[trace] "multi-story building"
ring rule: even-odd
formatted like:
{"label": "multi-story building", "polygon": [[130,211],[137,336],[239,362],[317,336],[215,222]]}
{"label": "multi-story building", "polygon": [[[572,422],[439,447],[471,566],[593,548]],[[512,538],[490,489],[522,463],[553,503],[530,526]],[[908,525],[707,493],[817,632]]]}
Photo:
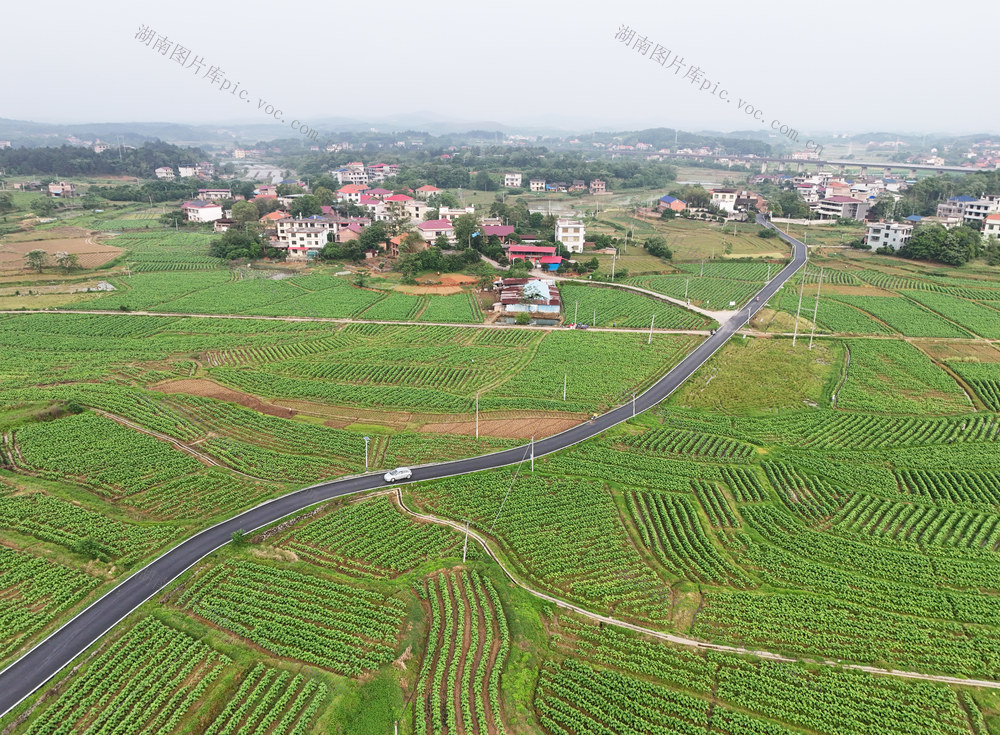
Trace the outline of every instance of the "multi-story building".
{"label": "multi-story building", "polygon": [[470,205],[463,208],[439,207],[439,218],[448,220],[449,222],[453,222],[455,218],[464,214],[474,214],[475,210],[474,206]]}
{"label": "multi-story building", "polygon": [[233,195],[229,189],[198,189],[198,198],[201,200],[218,201],[220,200],[231,199]]}
{"label": "multi-story building", "polygon": [[555,238],[556,242],[560,242],[568,251],[576,253],[582,253],[585,240],[585,227],[582,221],[565,218],[557,218],[555,228]]}
{"label": "multi-story building", "polygon": [[868,204],[861,200],[845,196],[832,196],[821,200],[816,207],[817,214],[822,218],[829,218],[833,219],[846,218],[862,221],[868,210]]}
{"label": "multi-story building", "polygon": [[437,219],[419,223],[416,227],[418,232],[427,243],[433,244],[438,237],[444,235],[450,242],[454,242],[454,230],[451,222],[446,219]]}
{"label": "multi-story building", "polygon": [[1000,239],[1000,213],[987,215],[984,221],[983,232],[983,238],[996,238]]}
{"label": "multi-story building", "polygon": [[335,177],[339,184],[362,185],[366,186],[369,182],[369,178],[364,165],[360,162],[351,162],[344,167],[331,172],[331,175]]}
{"label": "multi-story building", "polygon": [[718,188],[716,189],[710,189],[711,197],[711,203],[724,212],[733,213],[735,209],[738,190],[730,188]]}
{"label": "multi-story building", "polygon": [[172,167],[163,166],[155,169],[154,173],[157,179],[172,181],[175,177],[175,173]]}
{"label": "multi-story building", "polygon": [[519,188],[522,184],[522,174],[518,173],[504,173],[504,187],[509,188]]}
{"label": "multi-story building", "polygon": [[308,218],[298,218],[286,217],[275,222],[277,237],[276,247],[287,250],[288,258],[304,259],[316,256],[323,248],[330,239],[331,234],[336,235],[338,225],[334,219],[322,216],[316,215]]}
{"label": "multi-story building", "polygon": [[908,223],[894,223],[878,222],[868,224],[865,242],[872,249],[888,246],[895,250],[901,248],[907,241],[913,232],[914,226]]}
{"label": "multi-story building", "polygon": [[606,181],[599,179],[595,179],[590,182],[589,186],[590,194],[593,195],[598,194],[602,194],[606,193]]}
{"label": "multi-story building", "polygon": [[218,203],[199,200],[185,202],[182,206],[182,210],[188,221],[199,222],[213,222],[223,218],[223,213],[222,206]]}
{"label": "multi-story building", "polygon": [[992,201],[988,199],[980,199],[966,203],[965,210],[962,217],[965,224],[984,221],[988,215],[1000,212],[1000,207],[996,201]]}
{"label": "multi-story building", "polygon": [[960,195],[949,198],[946,202],[938,203],[936,214],[938,217],[945,218],[956,217],[963,218],[965,213],[966,208],[969,204],[977,201],[976,198],[966,195]]}
{"label": "multi-story building", "polygon": [[48,184],[47,188],[47,192],[50,197],[60,198],[71,197],[75,194],[74,184],[63,181],[57,183],[55,182]]}
{"label": "multi-story building", "polygon": [[531,179],[529,182],[530,191],[535,192],[544,192],[545,190],[546,183],[544,179]]}
{"label": "multi-story building", "polygon": [[178,165],[178,173],[180,178],[185,178],[194,177],[196,174],[196,167],[191,164],[186,165]]}

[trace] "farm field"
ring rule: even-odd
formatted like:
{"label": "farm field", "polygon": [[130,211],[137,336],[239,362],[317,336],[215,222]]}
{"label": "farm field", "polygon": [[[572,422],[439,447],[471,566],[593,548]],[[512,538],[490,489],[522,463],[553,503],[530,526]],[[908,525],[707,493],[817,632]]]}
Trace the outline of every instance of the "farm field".
{"label": "farm field", "polygon": [[[605,234],[623,238],[627,232],[639,243],[635,248],[629,247],[624,256],[618,259],[618,267],[628,268],[630,274],[671,272],[671,262],[649,257],[640,244],[648,237],[658,235],[666,238],[675,263],[713,259],[748,257],[755,258],[786,258],[789,250],[778,238],[762,238],[758,236],[759,226],[748,223],[727,223],[724,232],[721,224],[710,224],[677,218],[670,220],[636,218],[625,212],[612,210],[600,213],[597,221],[587,221],[587,234]],[[602,274],[611,272],[611,256],[598,255]]]}
{"label": "farm field", "polygon": [[[993,289],[985,266],[955,271],[852,255],[826,258],[817,337],[750,336],[729,342],[664,404],[570,449],[499,470],[394,487],[397,492],[340,498],[251,534],[241,534],[182,574],[0,723],[11,732],[373,733],[398,731],[404,735],[633,733],[986,735],[1000,729],[1000,696],[992,689],[874,674],[854,665],[1000,682],[1000,351],[992,342]],[[284,492],[333,477],[480,453],[514,445],[513,435],[474,437],[424,428],[468,424],[475,404],[493,421],[571,421],[627,400],[696,346],[700,336],[558,330],[80,314],[65,312],[0,316],[0,594],[0,662],[4,664],[153,556],[208,524]],[[136,240],[134,274],[97,302],[185,313],[210,313],[215,298],[250,317],[284,313],[291,308],[376,319],[477,323],[483,318],[468,292],[443,296],[380,291],[321,273],[274,280],[235,275],[189,257],[192,244],[116,224]],[[673,273],[629,276],[634,284],[672,295],[689,277],[706,303],[752,293],[768,278],[768,261],[717,260],[671,265]],[[623,324],[697,326],[687,311],[571,283],[563,303],[580,302],[580,321]],[[658,633],[792,656],[790,663],[682,645],[596,620],[591,612]],[[819,271],[810,266],[800,326],[810,326]],[[784,317],[798,302],[791,286],[773,303]],[[579,607],[573,613],[519,586]]]}

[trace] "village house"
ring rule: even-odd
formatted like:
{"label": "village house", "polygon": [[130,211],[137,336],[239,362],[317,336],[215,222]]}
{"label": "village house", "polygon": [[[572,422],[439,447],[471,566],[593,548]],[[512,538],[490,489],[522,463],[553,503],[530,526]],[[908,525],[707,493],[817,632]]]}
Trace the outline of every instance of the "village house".
{"label": "village house", "polygon": [[337,179],[338,184],[344,185],[347,184],[367,186],[369,182],[368,175],[362,162],[353,162],[344,167],[331,172],[332,176]]}
{"label": "village house", "polygon": [[556,268],[563,258],[556,255],[556,246],[546,245],[527,244],[522,241],[521,243],[509,244],[504,246],[508,260],[512,262],[515,260],[524,260],[530,263],[534,267],[540,267],[543,259],[559,258],[556,264]]}
{"label": "village house", "polygon": [[500,240],[501,244],[505,244],[514,232],[514,226],[506,225],[482,225],[482,232],[485,237],[495,236]]}
{"label": "village house", "polygon": [[983,232],[984,239],[993,238],[1000,239],[1000,213],[987,215],[984,221]]}
{"label": "village house", "polygon": [[185,165],[178,165],[178,174],[180,178],[190,178],[195,176],[196,170],[195,166],[191,164]]}
{"label": "village house", "polygon": [[47,189],[48,196],[55,198],[68,198],[75,195],[75,188],[73,184],[63,181],[56,183],[55,182],[48,184]]}
{"label": "village house", "polygon": [[555,226],[555,240],[561,243],[569,251],[575,253],[582,253],[585,240],[585,227],[583,221],[564,218],[557,218]]}
{"label": "village house", "polygon": [[154,174],[157,179],[171,181],[175,179],[175,173],[172,167],[163,166],[155,169]]}
{"label": "village house", "polygon": [[181,208],[183,213],[188,221],[203,223],[212,222],[223,218],[223,213],[222,206],[218,203],[201,200],[193,200],[184,203]]}
{"label": "village house", "polygon": [[964,218],[966,207],[970,204],[976,202],[977,198],[966,195],[960,195],[949,198],[948,200],[937,205],[936,216],[944,218],[955,217]]}
{"label": "village house", "polygon": [[545,192],[546,181],[543,179],[531,179],[529,182],[530,191],[535,192]]}
{"label": "village house", "polygon": [[358,184],[346,184],[337,190],[336,194],[339,201],[344,201],[357,204],[361,203],[361,194],[367,190],[367,186]]}
{"label": "village house", "polygon": [[443,190],[430,184],[419,187],[415,191],[415,196],[420,199],[426,200],[433,196],[441,194]]}
{"label": "village house", "polygon": [[231,219],[223,218],[224,219],[215,220],[213,224],[213,231],[216,233],[223,233],[227,231],[232,227],[237,225],[236,221]]}
{"label": "village house", "polygon": [[522,174],[518,173],[504,173],[504,187],[509,188],[519,188],[522,184]]}
{"label": "village house", "polygon": [[724,212],[731,213],[735,212],[737,190],[730,188],[714,188],[709,190],[711,195],[711,204],[717,207]]}
{"label": "village house", "polygon": [[891,247],[894,251],[905,245],[912,233],[914,228],[913,224],[905,223],[872,222],[867,224],[867,230],[864,242],[869,245],[872,250],[887,246]]}
{"label": "village house", "polygon": [[606,194],[606,181],[599,179],[595,179],[590,182],[589,186],[590,194],[593,195]]}
{"label": "village house", "polygon": [[443,235],[448,239],[450,243],[454,243],[454,230],[451,222],[446,219],[438,219],[421,222],[415,226],[422,238],[431,245],[439,236]]}
{"label": "village house", "polygon": [[448,220],[449,222],[453,222],[455,218],[464,214],[474,214],[475,210],[474,206],[470,205],[463,208],[459,208],[439,207],[439,218]]}
{"label": "village house", "polygon": [[658,208],[661,211],[668,209],[679,213],[687,209],[687,203],[670,195],[665,195],[659,199]]}
{"label": "village house", "polygon": [[226,189],[198,189],[198,200],[218,201],[232,198],[232,194],[230,190]]}
{"label": "village house", "polygon": [[818,215],[822,218],[836,219],[845,218],[863,221],[868,210],[868,204],[861,200],[845,196],[832,196],[824,199],[819,202],[816,209]]}
{"label": "village house", "polygon": [[306,259],[316,257],[333,235],[337,235],[338,223],[332,218],[319,215],[315,215],[310,217],[302,218],[285,217],[276,221],[277,241],[276,247],[286,250],[290,259]]}

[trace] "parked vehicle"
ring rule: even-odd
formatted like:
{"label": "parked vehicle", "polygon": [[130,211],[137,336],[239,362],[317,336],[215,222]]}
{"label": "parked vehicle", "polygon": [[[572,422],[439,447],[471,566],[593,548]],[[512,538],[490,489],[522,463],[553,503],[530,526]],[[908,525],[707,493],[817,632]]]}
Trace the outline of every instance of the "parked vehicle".
{"label": "parked vehicle", "polygon": [[387,472],[384,476],[384,481],[391,483],[400,480],[406,480],[412,478],[412,470],[407,467],[398,467]]}

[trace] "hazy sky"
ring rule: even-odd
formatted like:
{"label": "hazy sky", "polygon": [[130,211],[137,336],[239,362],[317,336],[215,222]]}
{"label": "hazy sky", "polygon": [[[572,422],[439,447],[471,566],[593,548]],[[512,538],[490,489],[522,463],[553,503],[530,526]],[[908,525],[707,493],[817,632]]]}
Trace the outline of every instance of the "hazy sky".
{"label": "hazy sky", "polygon": [[[259,1],[149,4],[111,0],[55,0],[44,4],[14,3],[5,8],[4,56],[8,63],[0,80],[0,117],[55,122],[153,121],[193,122],[270,121],[258,107],[262,99],[303,122],[336,116],[366,119],[420,113],[451,119],[580,128],[624,129],[654,126],[725,130],[758,129],[777,119],[803,132],[861,132],[873,130],[974,132],[1000,130],[1000,100],[993,90],[994,49],[984,38],[999,26],[1000,3],[977,0],[950,9],[939,3],[887,0],[826,3],[776,0],[696,2],[564,2],[525,0],[486,3],[451,0],[381,0],[377,2]],[[613,38],[623,23],[685,60],[679,75]],[[134,39],[142,24],[186,48],[206,63],[201,75]],[[222,93],[202,75],[214,64],[245,97]],[[714,86],[702,92],[685,77],[694,64]],[[738,109],[742,100],[762,111],[763,123]],[[729,102],[719,100],[720,89],[728,90]]]}

